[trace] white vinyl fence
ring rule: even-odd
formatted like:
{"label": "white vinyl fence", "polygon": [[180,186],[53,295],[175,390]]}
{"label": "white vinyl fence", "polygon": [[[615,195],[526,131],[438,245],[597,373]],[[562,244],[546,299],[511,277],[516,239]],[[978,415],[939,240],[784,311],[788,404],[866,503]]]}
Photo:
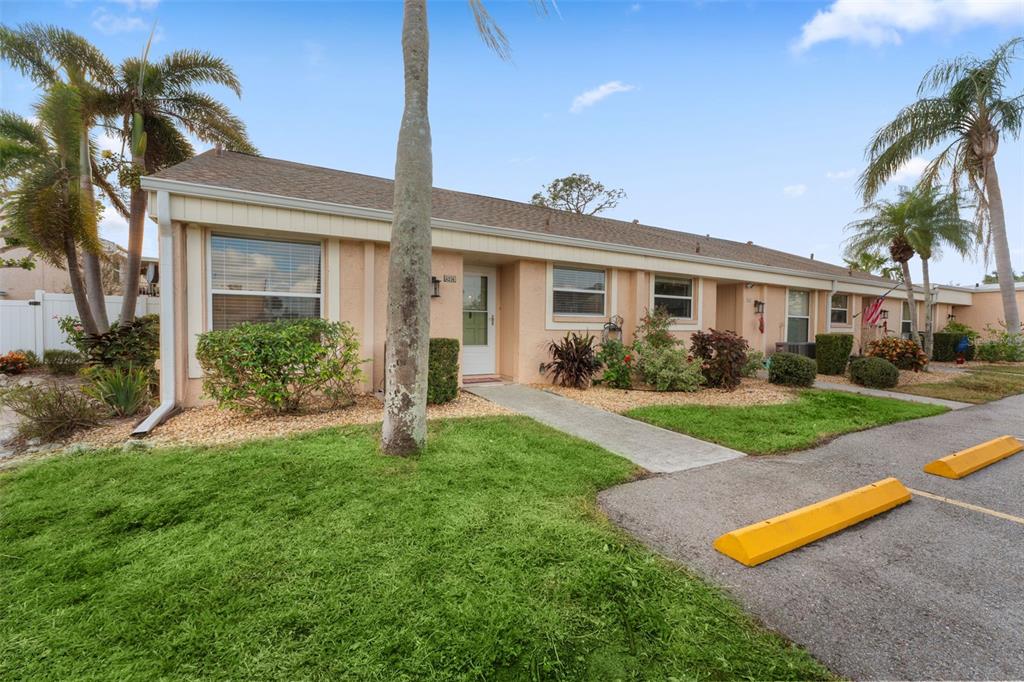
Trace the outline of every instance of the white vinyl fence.
{"label": "white vinyl fence", "polygon": [[[0,300],[0,355],[13,350],[33,350],[41,358],[46,349],[71,349],[58,326],[58,319],[69,315],[77,318],[77,311],[72,294],[55,294],[37,290],[32,300]],[[159,313],[159,297],[139,296],[136,308],[136,315]],[[106,307],[110,321],[116,320],[120,312],[122,296],[106,296]]]}

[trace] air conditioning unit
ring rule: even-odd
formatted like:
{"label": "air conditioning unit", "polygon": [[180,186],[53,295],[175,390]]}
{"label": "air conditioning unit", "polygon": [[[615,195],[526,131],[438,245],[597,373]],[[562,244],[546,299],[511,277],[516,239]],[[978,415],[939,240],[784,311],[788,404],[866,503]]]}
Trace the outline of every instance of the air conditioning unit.
{"label": "air conditioning unit", "polygon": [[814,359],[816,356],[816,346],[815,342],[792,343],[790,342],[777,342],[775,346],[775,352],[787,352],[805,356]]}

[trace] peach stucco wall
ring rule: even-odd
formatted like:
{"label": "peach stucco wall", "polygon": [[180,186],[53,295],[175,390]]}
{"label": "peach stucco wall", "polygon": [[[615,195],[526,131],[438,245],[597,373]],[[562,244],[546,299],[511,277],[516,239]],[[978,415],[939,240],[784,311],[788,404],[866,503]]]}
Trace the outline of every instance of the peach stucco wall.
{"label": "peach stucco wall", "polygon": [[[987,326],[1000,327],[1005,319],[1001,296],[999,290],[987,290],[973,293],[972,306],[954,306],[953,311],[957,321],[967,325],[980,332],[984,332]],[[1016,301],[1018,309],[1024,316],[1024,291],[1016,291]]]}

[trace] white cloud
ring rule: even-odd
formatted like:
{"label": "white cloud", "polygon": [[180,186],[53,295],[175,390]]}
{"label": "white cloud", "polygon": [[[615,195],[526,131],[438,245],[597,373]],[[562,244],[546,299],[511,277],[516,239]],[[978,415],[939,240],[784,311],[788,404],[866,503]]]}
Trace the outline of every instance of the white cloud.
{"label": "white cloud", "polygon": [[803,184],[786,185],[782,191],[787,197],[796,198],[803,196],[807,192],[808,186]]}
{"label": "white cloud", "polygon": [[642,6],[639,2],[634,2],[636,3],[631,4],[629,10],[630,12],[635,13],[640,11]]}
{"label": "white cloud", "polygon": [[803,25],[800,38],[792,45],[795,51],[802,52],[817,44],[834,40],[844,40],[876,46],[901,43],[904,35],[931,29],[955,31],[981,24],[1024,24],[1024,13],[1018,0],[836,0],[829,8],[818,11],[812,19]]}
{"label": "white cloud", "polygon": [[857,170],[852,168],[838,171],[827,171],[824,176],[829,180],[835,181],[849,179],[857,174]]}
{"label": "white cloud", "polygon": [[110,0],[110,1],[123,6],[130,11],[136,11],[137,9],[148,10],[155,9],[161,0]]}
{"label": "white cloud", "polygon": [[927,159],[920,157],[913,157],[900,167],[893,175],[891,180],[900,183],[917,183],[929,162]]}
{"label": "white cloud", "polygon": [[572,113],[577,113],[616,93],[627,92],[635,89],[635,85],[625,84],[618,80],[605,83],[593,89],[586,91],[574,98],[570,111]]}
{"label": "white cloud", "polygon": [[149,26],[144,20],[136,16],[124,16],[112,14],[102,8],[98,8],[93,14],[92,26],[103,34],[110,35],[127,32],[148,30]]}

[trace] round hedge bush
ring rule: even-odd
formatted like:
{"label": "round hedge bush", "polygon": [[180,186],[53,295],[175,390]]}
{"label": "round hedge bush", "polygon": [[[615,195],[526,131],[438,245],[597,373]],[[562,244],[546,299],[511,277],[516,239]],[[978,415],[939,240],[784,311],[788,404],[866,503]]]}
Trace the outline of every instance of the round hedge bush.
{"label": "round hedge bush", "polygon": [[850,379],[855,383],[866,387],[883,389],[895,387],[899,379],[899,370],[893,363],[883,358],[873,357],[861,357],[850,361]]}
{"label": "round hedge bush", "polygon": [[814,383],[817,372],[817,365],[814,359],[788,352],[777,352],[770,357],[769,378],[770,383],[790,386],[811,387]]}

